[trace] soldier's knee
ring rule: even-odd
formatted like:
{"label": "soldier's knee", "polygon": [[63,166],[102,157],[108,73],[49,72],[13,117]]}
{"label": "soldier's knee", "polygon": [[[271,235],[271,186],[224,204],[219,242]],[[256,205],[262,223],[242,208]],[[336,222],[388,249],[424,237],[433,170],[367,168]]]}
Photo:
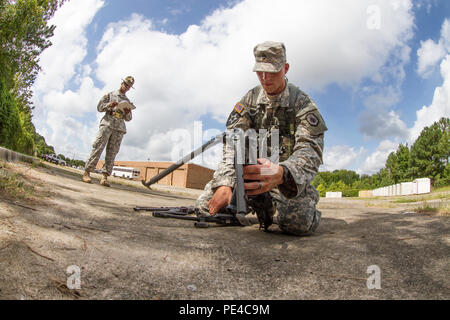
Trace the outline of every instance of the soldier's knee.
{"label": "soldier's knee", "polygon": [[97,150],[101,148],[103,145],[103,148],[105,143],[104,141],[101,137],[100,138],[96,138],[96,139],[93,144],[92,147],[93,149]]}
{"label": "soldier's knee", "polygon": [[208,216],[209,214],[208,200],[205,198],[200,196],[196,201],[195,203],[195,207],[198,208],[200,214],[205,215],[203,216]]}
{"label": "soldier's knee", "polygon": [[94,149],[97,149],[105,146],[109,138],[110,134],[110,133],[107,127],[100,127],[99,131],[95,140],[92,145]]}
{"label": "soldier's knee", "polygon": [[286,233],[298,236],[310,235],[314,233],[318,227],[320,223],[321,216],[321,212],[314,207],[301,207],[289,210],[281,205],[278,208],[279,213],[278,218],[278,223],[281,230]]}

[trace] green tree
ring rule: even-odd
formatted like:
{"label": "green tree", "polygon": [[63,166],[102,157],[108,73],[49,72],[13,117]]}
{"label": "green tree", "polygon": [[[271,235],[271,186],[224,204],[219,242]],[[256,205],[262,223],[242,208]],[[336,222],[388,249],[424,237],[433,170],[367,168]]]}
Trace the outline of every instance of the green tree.
{"label": "green tree", "polygon": [[317,188],[321,183],[326,187],[331,185],[333,183],[337,183],[340,181],[347,185],[352,185],[353,182],[360,180],[360,176],[355,172],[350,170],[346,170],[342,169],[343,170],[336,170],[332,172],[319,172],[314,180],[313,179],[312,185]]}
{"label": "green tree", "polygon": [[326,189],[325,185],[321,184],[319,185],[318,185],[316,189],[317,189],[318,192],[320,197],[325,197],[326,195]]}
{"label": "green tree", "polygon": [[316,176],[314,180],[312,181],[312,185],[317,188],[320,184],[324,185],[325,187],[332,183],[331,174],[331,173],[327,171],[324,172],[319,172]]}
{"label": "green tree", "polygon": [[14,1],[0,0],[0,68],[5,79],[12,84],[16,96],[19,100],[22,107],[31,105],[30,99],[32,94],[31,88],[40,70],[39,61],[39,55],[47,48],[52,45],[50,39],[53,35],[55,26],[48,24],[48,20],[52,17],[57,9],[65,0],[18,0]]}
{"label": "green tree", "polygon": [[53,146],[51,146],[47,145],[47,144],[44,137],[37,133],[36,133],[34,137],[34,141],[37,153],[39,154],[37,155],[43,155],[47,154],[47,155],[51,154],[55,154],[55,151]]}
{"label": "green tree", "polygon": [[333,178],[333,182],[337,182],[341,181],[342,182],[346,185],[350,185],[354,182],[360,180],[360,176],[355,172],[354,171],[342,169],[343,170],[335,170],[332,174]]}
{"label": "green tree", "polygon": [[407,181],[409,177],[408,173],[409,173],[410,152],[407,145],[400,144],[396,152],[392,152],[388,157],[386,161],[385,167],[387,170],[388,178],[393,181],[394,184],[402,182]]}
{"label": "green tree", "polygon": [[389,179],[393,179],[395,182],[395,178],[397,175],[397,156],[395,152],[391,152],[388,157],[385,164],[385,168],[387,171],[387,172]]}
{"label": "green tree", "polygon": [[445,166],[447,166],[449,162],[450,152],[450,133],[449,126],[450,122],[449,118],[441,118],[441,119],[438,124],[439,128],[442,133],[441,139],[439,140],[438,147],[439,156],[441,161],[444,165]]}
{"label": "green tree", "polygon": [[19,138],[22,134],[23,128],[22,130],[21,124],[20,115],[13,95],[7,87],[4,80],[0,76],[0,145],[4,146],[4,147],[16,150],[18,149]]}
{"label": "green tree", "polygon": [[342,192],[347,188],[346,184],[342,181],[337,181],[339,182],[333,182],[329,187],[327,190],[327,191],[332,192]]}
{"label": "green tree", "polygon": [[[0,0],[0,122],[0,145],[25,153],[32,154],[36,147],[36,133],[35,128],[31,121],[32,117],[31,88],[40,69],[39,62],[39,55],[52,44],[49,39],[53,36],[55,26],[49,25],[48,21],[53,15],[57,9],[66,0]],[[40,149],[46,149],[41,144]]]}
{"label": "green tree", "polygon": [[397,174],[394,178],[396,182],[396,183],[405,182],[409,181],[409,170],[410,156],[410,152],[409,148],[407,144],[406,145],[400,144],[398,148],[396,153],[397,159]]}
{"label": "green tree", "polygon": [[431,126],[423,129],[420,135],[411,148],[411,153],[409,169],[410,169],[409,174],[412,179],[427,177],[433,179],[440,177],[443,173],[448,163],[449,153],[449,143],[448,139],[449,135],[449,118],[443,118]]}
{"label": "green tree", "polygon": [[[361,174],[360,184],[359,186],[360,190],[372,190],[377,188],[378,186],[379,185],[374,182],[374,176],[366,175],[368,174],[363,174],[362,176]],[[355,182],[355,184],[357,183],[359,182]]]}

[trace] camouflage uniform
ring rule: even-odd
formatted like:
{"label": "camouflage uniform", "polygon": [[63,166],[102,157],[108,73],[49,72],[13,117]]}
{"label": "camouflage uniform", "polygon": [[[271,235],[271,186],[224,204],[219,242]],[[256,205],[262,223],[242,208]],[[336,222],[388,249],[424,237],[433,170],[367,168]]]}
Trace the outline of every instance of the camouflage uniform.
{"label": "camouflage uniform", "polygon": [[118,90],[107,94],[100,100],[100,101],[97,107],[98,112],[107,112],[100,122],[99,131],[93,145],[93,149],[85,167],[85,171],[92,171],[94,170],[103,151],[106,145],[105,163],[102,169],[102,173],[106,173],[108,176],[111,175],[115,157],[119,151],[121,142],[124,134],[126,134],[126,128],[125,121],[129,121],[132,119],[132,115],[131,111],[127,114],[119,110],[108,108],[108,104],[112,102],[120,102],[125,101],[131,103],[127,97]]}
{"label": "camouflage uniform", "polygon": [[[324,142],[324,132],[328,129],[317,107],[310,97],[286,80],[286,87],[284,91],[274,98],[268,96],[262,86],[258,86],[248,92],[235,107],[227,120],[227,129],[241,129],[245,131],[249,129],[265,129],[269,132],[274,129],[279,129],[279,148],[279,163],[287,173],[283,184],[270,191],[274,201],[274,205],[278,211],[278,222],[280,229],[287,233],[297,235],[305,235],[313,233],[318,227],[322,213],[315,208],[320,196],[317,191],[311,184],[322,162],[322,157]],[[235,187],[235,172],[233,164],[234,151],[230,143],[225,143],[223,149],[223,158],[214,174],[213,178],[206,186],[203,193],[196,201],[196,205],[203,214],[209,214],[208,202],[218,187],[223,186]],[[268,147],[268,154],[272,151]]]}

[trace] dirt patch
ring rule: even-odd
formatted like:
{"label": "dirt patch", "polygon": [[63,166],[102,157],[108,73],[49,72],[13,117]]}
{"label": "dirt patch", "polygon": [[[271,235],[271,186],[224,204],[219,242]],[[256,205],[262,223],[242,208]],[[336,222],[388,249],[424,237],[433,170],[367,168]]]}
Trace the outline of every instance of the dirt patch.
{"label": "dirt patch", "polygon": [[[226,227],[214,226],[208,229],[197,229],[188,221],[158,219],[145,212],[133,212],[134,206],[158,206],[193,205],[197,194],[184,191],[166,192],[113,183],[111,188],[103,188],[96,179],[92,185],[81,182],[81,174],[59,168],[46,168],[14,163],[9,169],[20,174],[28,181],[33,181],[34,197],[20,201],[0,197],[0,299],[450,299],[450,281],[445,275],[450,274],[449,247],[449,218],[410,213],[403,207],[366,206],[363,201],[351,200],[329,201],[325,199],[321,200],[322,221],[317,233],[309,237],[295,237],[282,234],[275,225],[271,234],[259,231],[257,225],[246,227]],[[368,289],[369,267],[376,265],[380,270],[381,289]],[[79,288],[69,289],[66,284],[77,285],[76,279],[80,279]]]}

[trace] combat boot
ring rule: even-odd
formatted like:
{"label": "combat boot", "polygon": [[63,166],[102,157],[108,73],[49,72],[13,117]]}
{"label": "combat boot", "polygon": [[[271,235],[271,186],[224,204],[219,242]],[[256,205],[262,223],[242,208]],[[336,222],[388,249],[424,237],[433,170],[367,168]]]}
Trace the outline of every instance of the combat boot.
{"label": "combat boot", "polygon": [[89,171],[84,171],[84,173],[82,177],[82,181],[86,183],[91,183],[91,180]]}
{"label": "combat boot", "polygon": [[108,175],[105,173],[104,172],[100,181],[100,185],[107,187],[110,187],[110,185],[107,181],[107,179]]}

